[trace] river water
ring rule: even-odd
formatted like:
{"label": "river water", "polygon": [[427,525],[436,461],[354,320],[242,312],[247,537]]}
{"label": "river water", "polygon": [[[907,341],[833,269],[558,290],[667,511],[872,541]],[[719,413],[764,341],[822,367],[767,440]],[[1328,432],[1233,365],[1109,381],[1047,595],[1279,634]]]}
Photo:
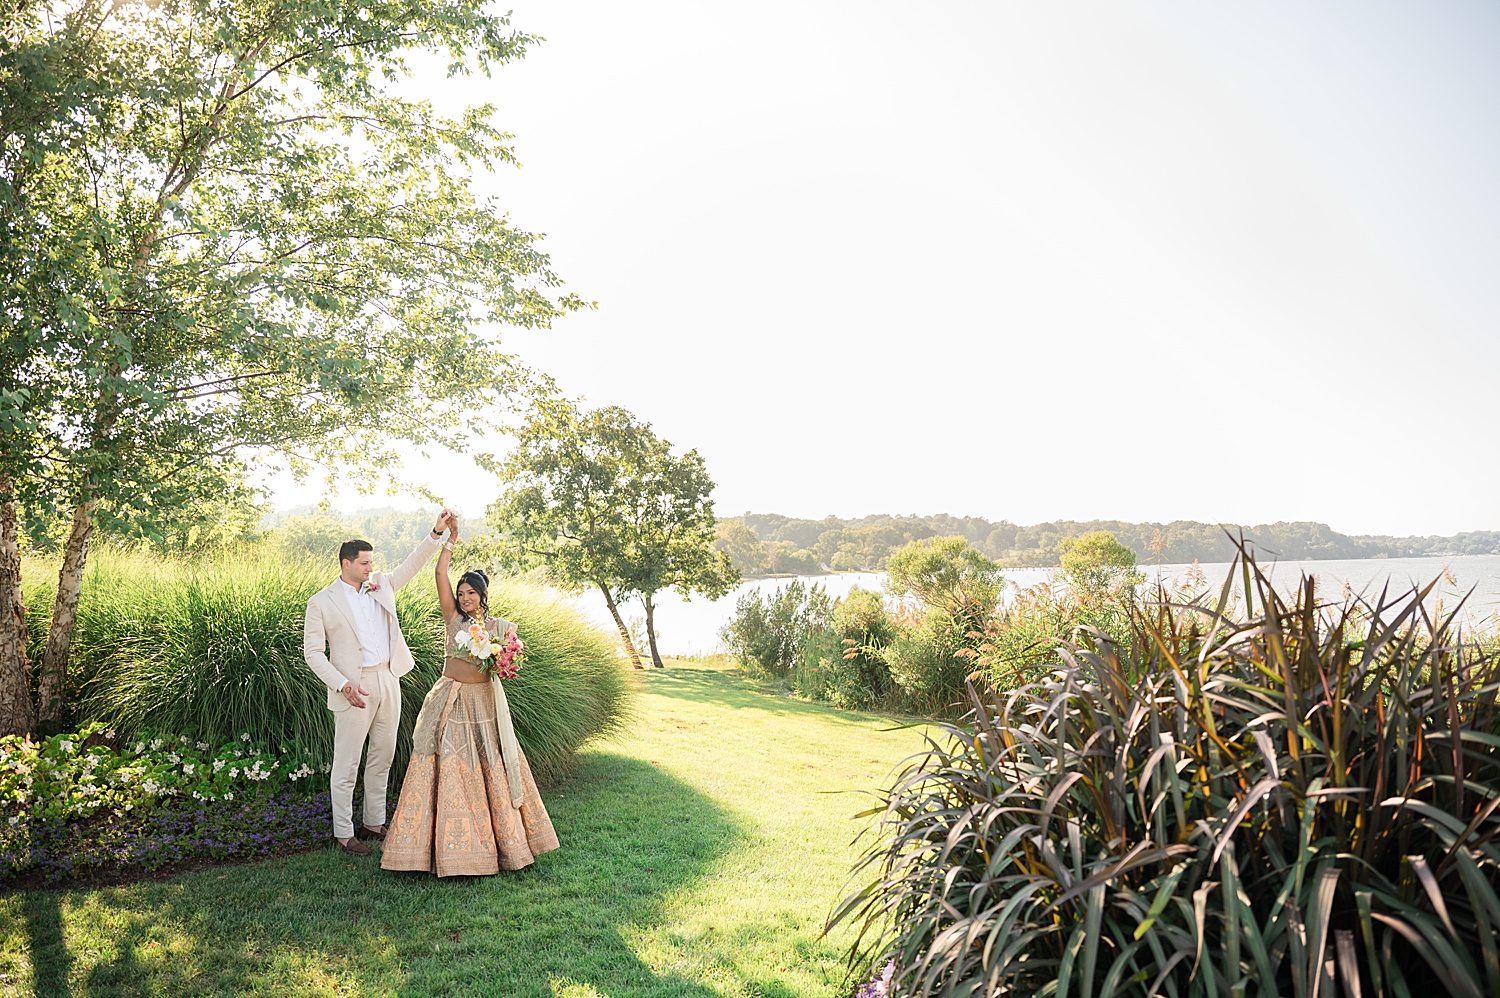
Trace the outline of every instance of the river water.
{"label": "river water", "polygon": [[[1441,579],[1427,602],[1451,608],[1473,589],[1463,610],[1471,627],[1493,627],[1500,618],[1500,556],[1462,556],[1441,558],[1292,561],[1263,566],[1279,591],[1289,592],[1305,574],[1317,578],[1319,596],[1336,601],[1347,585],[1352,592],[1374,596],[1389,582],[1391,597],[1437,578]],[[767,594],[792,582],[792,578],[750,580],[716,602],[700,598],[685,601],[671,591],[658,594],[656,613],[659,649],[666,655],[710,654],[720,649],[719,631],[733,614],[737,600],[744,594],[758,589]],[[856,587],[883,592],[886,574],[879,572],[852,572],[799,578],[805,585],[820,584],[835,598]],[[572,599],[586,616],[613,634],[616,629],[600,594],[592,590]],[[1052,569],[1012,569],[1004,572],[1006,581],[1022,588],[1051,579]],[[1141,566],[1149,581],[1160,579],[1169,584],[1188,575],[1188,565]],[[1199,565],[1210,586],[1220,587],[1230,567],[1226,562]],[[644,609],[636,602],[620,607],[627,620],[644,618]]]}

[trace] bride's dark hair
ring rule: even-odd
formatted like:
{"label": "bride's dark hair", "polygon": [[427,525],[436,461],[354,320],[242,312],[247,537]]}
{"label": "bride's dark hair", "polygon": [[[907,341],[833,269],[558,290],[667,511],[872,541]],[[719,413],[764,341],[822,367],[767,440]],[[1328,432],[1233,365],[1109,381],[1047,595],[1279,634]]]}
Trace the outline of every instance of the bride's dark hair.
{"label": "bride's dark hair", "polygon": [[[489,608],[487,596],[488,582],[488,575],[481,569],[473,569],[463,574],[456,585],[460,586],[467,584],[478,594],[481,608],[487,613]],[[462,608],[456,597],[457,586],[455,586],[455,604],[466,619],[472,619]]]}

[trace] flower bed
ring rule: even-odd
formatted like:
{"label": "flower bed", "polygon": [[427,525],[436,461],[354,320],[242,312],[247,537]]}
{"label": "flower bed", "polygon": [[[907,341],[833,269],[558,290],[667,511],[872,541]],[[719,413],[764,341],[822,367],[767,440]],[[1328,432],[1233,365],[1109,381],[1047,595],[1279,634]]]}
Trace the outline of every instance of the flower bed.
{"label": "flower bed", "polygon": [[52,881],[74,876],[112,872],[150,872],[184,861],[245,859],[308,848],[327,836],[330,822],[329,803],[318,773],[304,754],[272,752],[247,734],[218,748],[183,736],[156,735],[116,747],[113,732],[93,723],[75,732],[32,742],[13,737],[0,739],[0,883],[18,879]]}

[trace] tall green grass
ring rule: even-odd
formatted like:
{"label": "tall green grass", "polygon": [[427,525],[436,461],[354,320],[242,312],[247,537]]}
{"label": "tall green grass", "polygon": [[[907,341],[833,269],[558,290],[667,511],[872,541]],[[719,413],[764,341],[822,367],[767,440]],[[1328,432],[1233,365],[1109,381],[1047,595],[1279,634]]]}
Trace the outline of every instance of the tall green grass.
{"label": "tall green grass", "polygon": [[[517,735],[533,767],[543,779],[559,774],[570,762],[574,752],[588,740],[617,731],[628,716],[635,687],[631,676],[616,655],[614,640],[586,622],[571,606],[526,583],[514,580],[497,580],[489,589],[490,612],[514,623],[527,646],[520,675],[505,685]],[[432,619],[440,622],[434,591]],[[431,678],[441,673],[441,659],[435,655],[436,669]],[[440,644],[442,632],[429,630]]]}
{"label": "tall green grass", "polygon": [[[306,600],[334,577],[326,565],[267,557],[192,563],[106,551],[93,559],[86,577],[69,673],[69,699],[75,723],[97,719],[117,729],[122,738],[153,729],[216,742],[247,732],[276,746],[306,750],[325,762],[331,757],[333,725],[323,685],[306,666],[300,649]],[[529,647],[520,676],[506,684],[518,738],[539,778],[546,780],[565,770],[579,745],[618,728],[628,711],[633,688],[608,639],[568,606],[520,583],[501,581],[491,591],[491,611],[515,622]],[[409,755],[411,730],[423,698],[442,671],[443,629],[432,576],[424,574],[396,594],[398,613],[417,667],[402,679],[403,709],[396,765],[401,772]],[[24,588],[34,656],[40,653],[55,584],[38,566],[27,565]]]}

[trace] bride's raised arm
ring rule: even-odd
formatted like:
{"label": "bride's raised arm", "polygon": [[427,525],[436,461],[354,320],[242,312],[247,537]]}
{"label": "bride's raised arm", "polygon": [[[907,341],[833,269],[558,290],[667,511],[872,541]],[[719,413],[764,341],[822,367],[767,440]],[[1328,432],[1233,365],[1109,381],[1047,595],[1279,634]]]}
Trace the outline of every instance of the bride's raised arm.
{"label": "bride's raised arm", "polygon": [[459,540],[458,517],[456,513],[450,513],[448,521],[448,532],[435,565],[436,589],[445,622],[451,619],[457,611],[455,594],[449,575],[449,567],[453,549]]}

